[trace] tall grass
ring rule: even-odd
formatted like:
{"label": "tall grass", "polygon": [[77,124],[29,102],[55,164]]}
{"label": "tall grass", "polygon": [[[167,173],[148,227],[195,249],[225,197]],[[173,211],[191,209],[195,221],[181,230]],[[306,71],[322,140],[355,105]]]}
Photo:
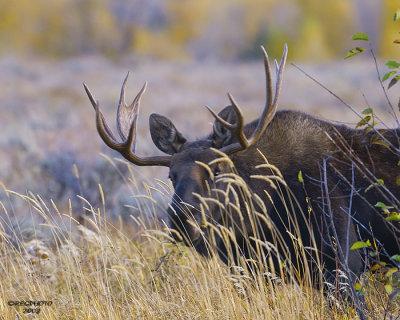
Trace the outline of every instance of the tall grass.
{"label": "tall grass", "polygon": [[[336,299],[334,295],[325,295],[305,282],[290,280],[299,278],[293,273],[289,278],[286,272],[295,272],[290,267],[284,273],[261,268],[256,272],[248,267],[247,261],[242,261],[236,266],[227,266],[215,255],[208,258],[202,257],[191,248],[172,241],[169,234],[164,229],[165,224],[152,217],[156,217],[160,207],[166,205],[151,197],[153,187],[148,187],[148,194],[137,196],[140,215],[131,218],[131,222],[110,221],[104,208],[104,194],[102,208],[94,208],[86,201],[84,223],[80,225],[72,211],[60,212],[55,204],[32,194],[23,195],[6,189],[7,201],[12,202],[17,198],[25,202],[26,208],[35,223],[28,228],[22,226],[14,216],[11,207],[1,203],[0,226],[0,319],[61,319],[358,319],[357,315],[351,304]],[[384,287],[377,276],[367,272],[364,290],[370,319],[383,319],[400,313],[399,305],[386,299]],[[166,194],[168,190],[166,185],[158,181],[158,193]],[[215,232],[224,232],[224,226],[214,226]],[[231,179],[231,184],[239,180],[226,176],[218,179]],[[30,239],[20,236],[29,229]],[[299,259],[305,259],[302,255],[304,251],[299,251]],[[223,203],[234,209],[235,204]],[[25,312],[40,312],[34,316]],[[276,179],[271,176],[263,179]]]}

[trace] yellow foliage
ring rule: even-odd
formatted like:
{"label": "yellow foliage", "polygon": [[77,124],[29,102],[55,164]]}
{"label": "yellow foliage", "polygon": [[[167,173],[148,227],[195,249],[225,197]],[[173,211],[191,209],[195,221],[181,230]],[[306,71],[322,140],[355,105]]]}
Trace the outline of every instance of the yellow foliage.
{"label": "yellow foliage", "polygon": [[346,0],[327,0],[322,2],[313,0],[302,0],[302,21],[299,25],[299,32],[295,41],[296,53],[296,57],[300,59],[322,60],[331,59],[336,56],[342,56],[347,50],[347,45],[345,39],[350,39],[351,33],[352,17],[356,14],[352,9],[352,3]]}
{"label": "yellow foliage", "polygon": [[188,54],[182,49],[180,44],[176,41],[172,42],[170,38],[167,36],[165,31],[152,32],[145,28],[138,27],[134,29],[133,36],[133,46],[132,48],[134,52],[148,56],[165,59],[183,59],[188,58]]}
{"label": "yellow foliage", "polygon": [[382,33],[380,47],[380,55],[386,58],[398,59],[400,56],[400,44],[392,43],[396,39],[400,39],[400,21],[393,22],[393,17],[395,13],[400,7],[400,2],[391,0],[384,0],[385,3],[383,12],[382,23]]}
{"label": "yellow foliage", "polygon": [[331,57],[326,40],[325,35],[320,27],[320,25],[316,19],[309,19],[304,22],[298,39],[301,41],[296,44],[296,57],[300,59],[308,59],[312,60],[317,59],[317,60],[326,59]]}
{"label": "yellow foliage", "polygon": [[[168,32],[171,38],[179,43],[184,43],[196,36],[204,29],[211,11],[214,9],[215,1],[207,0],[198,1],[194,0],[169,0],[166,7],[170,19],[170,23],[168,28]],[[227,0],[221,0],[222,3]]]}
{"label": "yellow foliage", "polygon": [[50,1],[42,0],[32,1],[26,0],[12,1],[0,0],[0,35],[7,40],[2,42],[1,51],[14,51],[46,53],[61,55],[75,54],[84,51],[86,45],[91,43],[107,52],[105,45],[113,45],[113,39],[118,38],[118,33],[115,27],[114,18],[108,8],[108,1],[87,0],[78,2],[65,0]]}
{"label": "yellow foliage", "polygon": [[[62,0],[20,0],[16,1],[0,0],[0,35],[3,40],[0,45],[0,52],[24,52],[61,56],[65,56],[90,52],[99,52],[111,55],[124,53],[128,50],[170,58],[188,57],[200,49],[204,53],[215,50],[222,57],[232,58],[250,56],[258,50],[260,44],[266,45],[273,56],[278,55],[284,41],[295,48],[289,52],[294,58],[321,59],[343,56],[351,45],[350,35],[354,32],[355,17],[357,8],[355,3],[347,0],[218,0],[166,0],[161,4],[157,2],[150,4],[136,0],[130,3],[118,2],[123,8],[114,9],[115,3],[111,0],[82,0],[78,1]],[[392,18],[399,5],[397,1],[382,0],[382,23],[379,47],[382,54],[388,57],[398,57],[400,50],[400,45],[393,44],[394,40],[399,38],[400,22],[394,23]],[[156,10],[161,11],[159,22],[157,16],[151,17]],[[143,14],[143,18],[138,12],[138,7]]]}
{"label": "yellow foliage", "polygon": [[[344,47],[348,48],[346,43],[350,44],[351,32],[355,13],[353,10],[351,1],[345,0],[324,0],[325,10],[321,10],[319,17],[320,17],[320,27],[327,44],[331,52],[335,56],[342,56]],[[348,42],[343,40],[348,39]]]}

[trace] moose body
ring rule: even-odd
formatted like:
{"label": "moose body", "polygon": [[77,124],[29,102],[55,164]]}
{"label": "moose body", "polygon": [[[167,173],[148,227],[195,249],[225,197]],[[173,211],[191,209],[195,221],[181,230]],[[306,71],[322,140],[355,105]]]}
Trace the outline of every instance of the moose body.
{"label": "moose body", "polygon": [[[118,151],[127,159],[137,165],[160,165],[169,167],[169,175],[174,187],[174,194],[168,212],[173,235],[196,248],[201,254],[208,255],[215,249],[226,263],[230,255],[236,264],[241,256],[252,258],[258,244],[248,240],[256,238],[264,243],[276,241],[278,231],[279,239],[273,261],[278,266],[280,251],[286,247],[286,255],[297,269],[302,266],[292,237],[302,240],[303,247],[314,247],[308,253],[308,261],[313,265],[319,258],[326,272],[331,272],[338,268],[337,257],[340,252],[352,274],[359,274],[362,269],[362,261],[357,251],[349,250],[350,245],[358,240],[375,239],[389,256],[400,251],[400,238],[399,224],[388,221],[376,205],[380,201],[398,209],[400,194],[400,189],[396,184],[396,178],[400,175],[398,154],[400,130],[393,129],[382,132],[374,130],[367,132],[320,120],[304,113],[292,111],[276,111],[286,54],[286,47],[280,66],[276,64],[277,82],[273,96],[268,58],[264,50],[264,58],[267,81],[267,102],[260,118],[245,125],[239,108],[230,94],[231,105],[223,109],[218,115],[209,109],[216,119],[212,133],[205,138],[189,142],[166,117],[155,114],[150,115],[150,127],[153,143],[168,156],[138,157],[134,152],[136,123],[140,98],[144,91],[145,85],[129,107],[124,101],[125,79],[118,108],[117,127],[123,143],[117,142],[99,110],[99,106],[86,86],[86,91],[96,111],[96,120],[99,133],[107,145]],[[263,212],[264,218],[258,220],[258,229],[254,230],[254,220],[243,212],[247,211],[245,196],[236,191],[223,193],[232,201],[235,193],[239,195],[239,210],[228,210],[229,201],[206,201],[211,198],[218,199],[221,191],[232,185],[223,176],[230,177],[233,171],[243,182],[249,193],[257,196],[263,202],[254,205],[253,211]],[[223,225],[234,233],[236,250],[231,250],[227,241],[206,226]],[[283,175],[273,182],[259,177],[270,177],[276,173],[274,167]],[[221,156],[217,150],[229,156],[230,162],[218,161]],[[266,257],[271,254],[271,250],[263,249]],[[300,170],[304,181],[298,181]]]}
{"label": "moose body", "polygon": [[[298,233],[302,238],[302,242],[311,246],[314,242],[323,258],[326,270],[331,271],[337,268],[336,249],[332,247],[332,234],[330,222],[334,223],[338,239],[344,254],[348,256],[348,266],[355,275],[362,271],[362,261],[357,251],[349,251],[349,246],[360,239],[377,239],[390,256],[400,251],[398,226],[390,224],[374,205],[388,197],[376,187],[365,192],[376,180],[376,176],[383,180],[395,198],[400,199],[399,188],[396,184],[396,178],[400,173],[397,164],[399,159],[396,153],[381,144],[371,144],[375,137],[374,133],[367,134],[362,130],[352,129],[343,125],[337,125],[317,119],[304,113],[292,111],[278,111],[258,141],[247,149],[233,154],[230,158],[236,170],[236,174],[242,178],[249,189],[265,200],[269,217],[272,223],[280,232],[286,244],[293,242],[288,234],[291,217],[286,216],[290,213],[278,192],[272,189],[268,182],[251,177],[271,174],[270,169],[256,167],[266,162],[257,150],[267,157],[269,163],[277,167],[282,174],[285,182],[299,203],[291,212],[298,223]],[[171,227],[177,229],[184,239],[203,254],[208,255],[210,250],[204,235],[199,227],[202,217],[198,210],[201,202],[195,194],[207,195],[206,185],[197,181],[207,181],[212,184],[206,170],[195,162],[211,163],[217,155],[209,148],[214,147],[221,148],[225,145],[216,145],[216,136],[215,132],[204,139],[194,142],[186,142],[177,147],[179,151],[174,154],[170,175],[175,191],[169,214],[171,221]],[[398,145],[399,130],[388,130],[384,136],[394,145]],[[250,137],[257,125],[258,119],[245,126],[245,134]],[[221,238],[217,246],[222,259],[226,261],[227,251]],[[210,168],[216,173],[229,172],[229,168],[221,164]],[[322,195],[325,182],[328,186],[331,208],[326,207],[328,200]],[[222,224],[218,208],[212,206],[209,211],[218,212],[211,219]],[[272,241],[272,235],[268,232],[268,226],[264,225],[263,241]],[[240,226],[247,229],[246,238],[252,236],[250,221],[246,221]],[[244,243],[242,230],[237,230],[236,243]],[[156,132],[163,132],[155,124],[153,134],[156,145],[159,138]],[[304,213],[312,207],[312,218],[308,220],[304,218]],[[251,256],[247,244],[240,249],[244,255]],[[226,145],[235,141],[235,137],[225,137]],[[301,183],[298,178],[299,170],[305,179]],[[354,160],[366,166],[354,167]],[[186,203],[195,209],[191,211],[181,203]],[[323,166],[324,160],[327,167],[323,178]],[[292,260],[296,259],[296,252],[292,250]],[[224,111],[234,112],[230,105]],[[344,143],[348,150],[344,151],[340,145]],[[239,221],[238,215],[229,219]],[[332,213],[332,221],[329,221],[328,213]],[[271,198],[265,196],[266,190]],[[356,224],[364,226],[357,229]]]}

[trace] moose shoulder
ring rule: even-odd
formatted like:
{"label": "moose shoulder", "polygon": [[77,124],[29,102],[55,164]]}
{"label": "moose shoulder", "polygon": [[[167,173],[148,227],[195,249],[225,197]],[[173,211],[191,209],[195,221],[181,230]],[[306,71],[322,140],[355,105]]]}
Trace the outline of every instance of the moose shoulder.
{"label": "moose shoulder", "polygon": [[[136,128],[140,99],[145,90],[146,84],[129,107],[125,102],[124,94],[127,78],[123,84],[117,114],[117,126],[122,142],[118,142],[106,123],[96,101],[85,84],[85,89],[96,112],[96,122],[98,131],[105,143],[135,165],[157,165],[169,167],[169,175],[174,187],[174,194],[168,212],[173,236],[195,247],[198,252],[207,255],[215,249],[225,262],[230,255],[236,261],[242,256],[251,258],[259,242],[276,244],[277,250],[273,252],[264,244],[263,251],[265,257],[271,256],[276,265],[283,250],[296,269],[302,267],[294,241],[301,242],[303,246],[318,249],[307,252],[308,262],[313,265],[318,261],[328,273],[338,268],[337,260],[340,253],[351,273],[358,274],[362,270],[362,263],[358,252],[349,249],[354,242],[374,238],[383,252],[388,256],[400,252],[400,232],[398,223],[387,221],[386,216],[375,205],[382,202],[399,210],[400,191],[395,178],[399,176],[399,129],[392,129],[384,131],[371,130],[367,132],[320,120],[304,113],[292,111],[276,111],[287,53],[286,46],[279,66],[275,60],[276,82],[273,90],[268,55],[263,48],[266,79],[266,102],[260,118],[245,125],[243,116],[237,102],[229,94],[230,104],[218,114],[208,107],[215,120],[213,132],[205,138],[195,141],[188,141],[178,130],[169,119],[157,114],[150,115],[150,131],[154,143],[166,156],[139,157],[135,152]],[[219,233],[213,233],[216,226],[223,226],[233,232],[228,241]],[[237,190],[241,188],[231,180],[233,171],[246,187],[247,195]],[[255,195],[258,201],[250,210],[246,202],[249,195]],[[255,228],[253,215],[263,213]],[[229,243],[234,238],[236,250],[229,249]],[[229,161],[220,161],[222,153],[229,157]],[[229,210],[230,203],[236,203],[236,210]],[[271,180],[274,173],[279,179]],[[298,180],[300,170],[303,181]]]}

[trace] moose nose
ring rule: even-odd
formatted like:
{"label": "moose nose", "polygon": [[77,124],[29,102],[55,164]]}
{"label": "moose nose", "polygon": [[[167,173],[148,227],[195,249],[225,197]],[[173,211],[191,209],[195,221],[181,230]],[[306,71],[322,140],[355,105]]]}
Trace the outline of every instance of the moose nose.
{"label": "moose nose", "polygon": [[187,244],[190,245],[194,243],[200,236],[200,232],[198,227],[196,226],[196,222],[189,218],[188,217],[187,212],[186,214],[179,212],[174,212],[174,210],[168,209],[169,221],[169,227],[171,230],[171,234],[175,241],[183,241]]}

